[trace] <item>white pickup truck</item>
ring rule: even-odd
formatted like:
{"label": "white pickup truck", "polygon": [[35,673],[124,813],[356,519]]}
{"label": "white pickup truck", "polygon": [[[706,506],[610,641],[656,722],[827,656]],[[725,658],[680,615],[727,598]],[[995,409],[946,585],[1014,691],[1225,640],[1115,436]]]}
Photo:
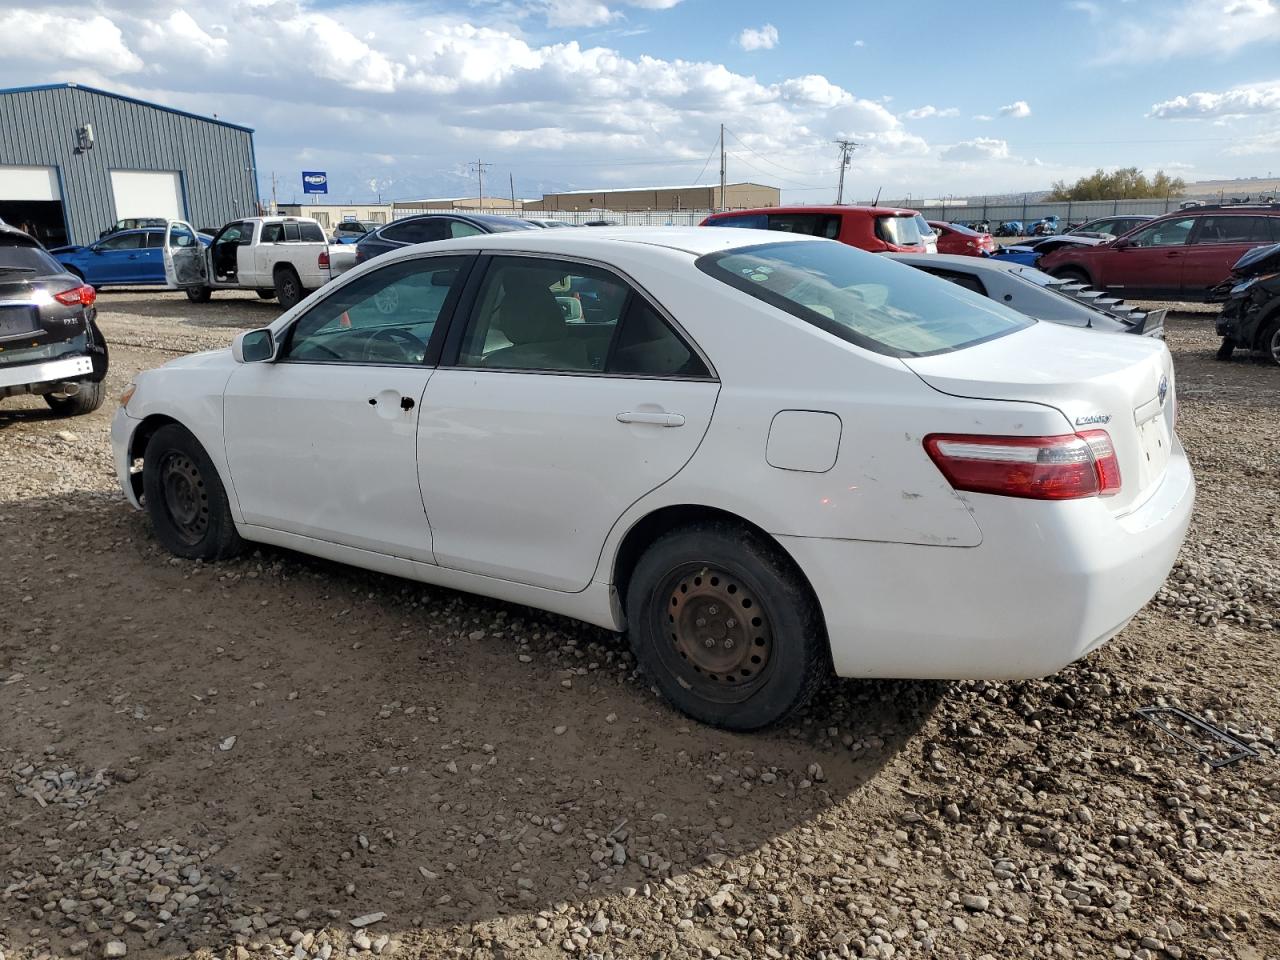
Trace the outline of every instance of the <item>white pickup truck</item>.
{"label": "white pickup truck", "polygon": [[184,289],[192,302],[207,302],[216,289],[252,289],[263,299],[278,298],[282,307],[289,308],[326,283],[338,272],[331,268],[330,245],[319,223],[311,218],[273,216],[244,218],[227,224],[215,235],[208,248],[201,246],[192,227],[183,221],[168,221],[163,251],[166,279],[170,285]]}

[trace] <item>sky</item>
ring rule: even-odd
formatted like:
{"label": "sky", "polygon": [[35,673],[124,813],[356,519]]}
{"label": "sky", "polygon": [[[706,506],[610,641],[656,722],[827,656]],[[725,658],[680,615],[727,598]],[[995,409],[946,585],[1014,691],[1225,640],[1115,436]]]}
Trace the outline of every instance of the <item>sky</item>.
{"label": "sky", "polygon": [[987,0],[983,3],[733,0],[204,0],[0,0],[0,87],[74,81],[253,127],[261,190],[269,198],[274,171],[281,203],[301,195],[301,170],[327,170],[334,202],[476,195],[475,162],[485,162],[486,192],[531,197],[554,190],[717,182],[717,138],[725,124],[728,177],[780,186],[786,203],[833,203],[841,138],[856,140],[844,200],[934,198],[1033,191],[1104,168],[1135,166],[1192,180],[1280,175],[1280,0]]}

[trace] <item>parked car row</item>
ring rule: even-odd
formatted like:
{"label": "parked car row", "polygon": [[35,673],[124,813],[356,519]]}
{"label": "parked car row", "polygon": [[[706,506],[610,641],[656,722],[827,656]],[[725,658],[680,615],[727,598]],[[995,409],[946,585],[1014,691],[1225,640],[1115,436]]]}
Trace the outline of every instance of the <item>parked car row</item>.
{"label": "parked car row", "polygon": [[[397,246],[327,285],[266,327],[240,334],[227,351],[176,360],[138,375],[111,425],[116,472],[129,503],[147,512],[158,540],[177,555],[205,560],[268,544],[575,617],[626,634],[649,679],[673,704],[700,721],[745,731],[776,722],[806,701],[829,673],[856,677],[991,678],[1044,676],[1107,642],[1163,583],[1184,537],[1195,496],[1190,466],[1175,431],[1175,371],[1159,338],[1100,334],[1097,302],[1074,322],[1065,288],[1033,271],[974,257],[897,253],[908,263],[854,249],[820,236],[852,230],[886,245],[917,232],[914,215],[840,211],[840,221],[790,221],[791,229],[513,230]],[[1062,301],[1065,322],[1040,323],[1006,306],[1046,295]]]}

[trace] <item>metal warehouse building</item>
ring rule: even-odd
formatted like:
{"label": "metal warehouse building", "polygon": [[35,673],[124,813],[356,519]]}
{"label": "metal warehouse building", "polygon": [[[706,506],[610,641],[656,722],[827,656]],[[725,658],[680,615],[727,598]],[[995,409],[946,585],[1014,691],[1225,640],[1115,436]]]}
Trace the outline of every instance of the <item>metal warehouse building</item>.
{"label": "metal warehouse building", "polygon": [[257,211],[256,170],[252,129],[72,83],[0,90],[0,219],[35,233],[46,246],[90,242],[119,219],[146,217],[183,219],[198,227],[214,227]]}

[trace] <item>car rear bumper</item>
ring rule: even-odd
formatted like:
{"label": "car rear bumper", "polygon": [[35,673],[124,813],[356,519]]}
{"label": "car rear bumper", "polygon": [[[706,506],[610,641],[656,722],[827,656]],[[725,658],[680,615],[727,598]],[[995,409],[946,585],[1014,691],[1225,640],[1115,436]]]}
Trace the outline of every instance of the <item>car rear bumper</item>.
{"label": "car rear bumper", "polygon": [[92,359],[85,354],[72,357],[10,366],[0,365],[0,389],[22,386],[35,386],[80,380],[94,373]]}
{"label": "car rear bumper", "polygon": [[778,538],[810,579],[825,615],[836,672],[841,676],[935,679],[1019,679],[1049,675],[1091,651],[1119,632],[1159,589],[1172,567],[1190,522],[1195,490],[1191,467],[1179,442],[1158,488],[1135,512],[1116,518],[1099,498],[1054,503],[969,494],[984,540],[976,547],[941,547],[793,537]]}
{"label": "car rear bumper", "polygon": [[130,416],[122,405],[114,416],[111,428],[111,440],[113,460],[117,476],[126,499],[136,509],[141,509],[141,505],[133,485],[131,475],[132,459],[129,454],[134,432],[143,421]]}

